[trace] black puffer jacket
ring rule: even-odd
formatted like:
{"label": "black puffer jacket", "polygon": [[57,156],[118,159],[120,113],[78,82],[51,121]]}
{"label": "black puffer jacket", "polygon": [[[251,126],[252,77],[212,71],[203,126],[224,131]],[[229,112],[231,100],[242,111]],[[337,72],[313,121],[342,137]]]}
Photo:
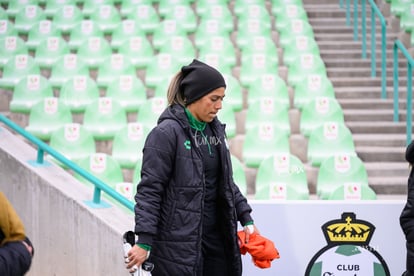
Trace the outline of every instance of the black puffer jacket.
{"label": "black puffer jacket", "polygon": [[[138,241],[152,246],[150,260],[156,265],[152,275],[196,275],[201,265],[201,237],[204,190],[204,172],[200,149],[195,145],[183,106],[174,105],[167,108],[160,117],[158,124],[149,134],[144,147],[141,180],[137,187],[135,213],[136,226],[135,231],[139,236]],[[214,133],[220,140],[220,150],[223,179],[219,186],[219,209],[224,220],[222,230],[226,238],[225,245],[232,275],[242,275],[241,257],[237,237],[237,220],[243,225],[251,219],[251,208],[233,181],[230,155],[225,138],[224,126],[215,118],[210,124]]]}
{"label": "black puffer jacket", "polygon": [[[406,247],[407,251],[406,264],[406,269],[405,276],[414,276],[414,171],[412,167],[408,179],[408,186],[407,201],[405,206],[401,214],[400,218],[400,222],[401,226],[406,238]],[[414,141],[407,147],[406,154],[406,160],[410,163],[411,167],[414,163]]]}

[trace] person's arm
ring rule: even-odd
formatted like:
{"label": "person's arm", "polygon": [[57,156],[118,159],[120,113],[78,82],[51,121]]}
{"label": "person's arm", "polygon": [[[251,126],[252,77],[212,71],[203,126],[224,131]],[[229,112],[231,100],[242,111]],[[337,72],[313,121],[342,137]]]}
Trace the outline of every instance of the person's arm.
{"label": "person's arm", "polygon": [[11,242],[6,242],[4,245],[0,247],[0,275],[5,276],[9,276],[24,275],[29,269],[31,265],[32,259],[32,255],[28,247],[24,243],[24,241],[15,241]]}

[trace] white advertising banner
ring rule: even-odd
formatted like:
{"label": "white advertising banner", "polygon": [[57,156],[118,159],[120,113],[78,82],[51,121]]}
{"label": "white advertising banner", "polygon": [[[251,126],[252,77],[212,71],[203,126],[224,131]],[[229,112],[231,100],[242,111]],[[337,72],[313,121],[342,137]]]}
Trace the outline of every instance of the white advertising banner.
{"label": "white advertising banner", "polygon": [[400,276],[404,270],[406,257],[405,238],[399,223],[399,216],[406,201],[398,200],[354,201],[324,201],[320,200],[302,201],[258,201],[250,200],[253,211],[253,218],[262,236],[273,241],[280,254],[280,258],[272,261],[270,268],[260,268],[255,266],[249,253],[243,254],[243,276],[364,276]]}

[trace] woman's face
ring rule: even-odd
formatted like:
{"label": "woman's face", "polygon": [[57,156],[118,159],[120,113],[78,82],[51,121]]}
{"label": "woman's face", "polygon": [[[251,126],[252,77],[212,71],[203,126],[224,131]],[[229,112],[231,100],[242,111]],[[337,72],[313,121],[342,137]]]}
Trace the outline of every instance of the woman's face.
{"label": "woman's face", "polygon": [[216,117],[218,112],[222,107],[222,102],[225,96],[225,87],[221,87],[216,89],[194,102],[188,105],[187,108],[196,119],[200,121],[209,123]]}

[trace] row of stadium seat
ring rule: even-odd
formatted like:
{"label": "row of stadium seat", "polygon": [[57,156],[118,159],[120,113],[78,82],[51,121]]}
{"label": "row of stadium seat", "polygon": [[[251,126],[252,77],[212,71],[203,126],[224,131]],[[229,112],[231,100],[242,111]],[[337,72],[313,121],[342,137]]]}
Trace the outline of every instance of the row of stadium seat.
{"label": "row of stadium seat", "polygon": [[[96,79],[85,78],[89,83],[105,89],[105,97],[96,93],[97,98],[85,105],[85,110],[76,112],[82,112],[84,121],[79,127],[89,132],[95,142],[100,139],[104,140],[109,138],[104,133],[97,139],[104,126],[100,124],[87,124],[87,120],[96,121],[105,121],[105,126],[109,126],[109,120],[113,118],[121,118],[124,123],[116,123],[117,131],[110,134],[112,141],[112,155],[106,158],[115,160],[121,168],[125,168],[128,157],[122,156],[122,148],[123,154],[136,152],[138,160],[140,151],[135,144],[133,148],[126,147],[125,134],[129,128],[136,129],[146,129],[142,125],[132,122],[128,123],[122,111],[119,116],[110,116],[103,120],[102,118],[108,110],[108,99],[111,103],[109,106],[113,107],[120,103],[119,99],[112,102],[112,97],[121,96],[117,93],[111,93],[110,85],[120,85],[122,76],[130,76],[130,80],[136,80],[136,69],[142,69],[146,72],[141,88],[153,89],[157,92],[165,93],[166,89],[165,85],[172,74],[176,72],[179,64],[187,63],[188,59],[197,56],[194,51],[198,51],[199,58],[216,67],[227,76],[227,83],[231,82],[228,91],[237,91],[232,87],[240,87],[234,97],[227,95],[225,100],[230,102],[231,108],[226,108],[220,112],[220,118],[228,124],[229,136],[235,135],[235,118],[234,113],[246,108],[242,100],[242,89],[247,89],[246,134],[243,146],[243,160],[234,161],[234,164],[240,164],[242,168],[249,167],[259,169],[266,158],[274,158],[278,153],[291,157],[288,138],[290,133],[290,129],[287,111],[290,107],[288,91],[289,86],[295,91],[294,106],[302,111],[303,116],[301,130],[309,140],[309,153],[313,147],[315,152],[308,157],[312,165],[318,166],[334,152],[340,153],[354,157],[355,153],[353,146],[352,136],[343,123],[343,114],[338,109],[338,105],[335,99],[333,87],[328,78],[324,64],[319,54],[319,50],[313,36],[313,31],[307,20],[306,13],[301,5],[301,1],[288,1],[278,0],[273,3],[271,10],[276,19],[274,31],[272,30],[270,14],[262,13],[264,5],[263,1],[251,1],[254,5],[249,6],[249,10],[244,9],[246,3],[239,7],[236,0],[233,9],[234,15],[230,16],[226,13],[228,1],[218,1],[220,5],[215,5],[214,14],[224,14],[220,21],[208,20],[203,17],[202,9],[198,10],[199,23],[196,30],[201,30],[199,34],[190,28],[185,30],[178,27],[183,24],[171,19],[167,14],[158,18],[157,29],[163,31],[170,31],[173,36],[167,40],[169,33],[156,34],[155,29],[144,31],[137,28],[144,25],[123,14],[117,14],[123,16],[117,23],[119,33],[100,27],[98,19],[91,16],[82,17],[82,21],[77,23],[77,28],[72,32],[83,30],[80,24],[85,24],[85,29],[91,28],[91,23],[97,33],[79,32],[77,37],[67,29],[59,29],[54,17],[49,17],[47,21],[39,21],[29,29],[33,31],[39,33],[41,29],[41,24],[47,24],[54,27],[57,32],[52,35],[46,35],[37,41],[37,46],[31,43],[36,35],[31,35],[28,28],[27,33],[21,29],[13,32],[18,14],[0,18],[10,26],[9,32],[5,35],[0,32],[0,38],[5,40],[21,37],[27,50],[22,52],[28,56],[27,60],[31,59],[27,53],[31,52],[35,65],[37,58],[39,62],[41,50],[48,49],[49,57],[53,49],[47,47],[57,41],[69,45],[67,49],[74,54],[58,53],[56,61],[61,62],[66,59],[73,62],[74,58],[80,63],[86,63],[84,76],[88,76],[88,70],[97,70]],[[46,103],[71,98],[67,96],[62,97],[67,92],[75,90],[74,86],[79,70],[78,68],[72,71],[77,74],[71,76],[70,66],[60,64],[55,66],[60,69],[61,75],[60,84],[56,79],[57,74],[53,72],[53,66],[45,62],[38,65],[39,76],[41,69],[50,69],[51,75],[47,79],[53,88],[58,90],[58,98],[51,98],[50,94],[34,107],[29,109],[29,114],[38,113],[43,103],[43,112],[46,108]],[[132,70],[127,73],[120,73],[115,79],[103,81],[105,74],[98,64],[100,62],[112,69],[111,74],[105,77],[117,75],[113,61],[120,57],[119,53],[124,54],[123,47],[131,51],[131,45],[144,45],[150,46],[151,54],[134,52],[121,60],[131,60],[134,55],[141,58],[148,57],[148,63],[143,65],[134,64]],[[309,198],[309,191],[294,188],[290,185],[284,186],[283,182],[278,183],[264,184],[268,193],[263,194],[260,177],[256,181],[256,195],[258,199],[282,198],[299,199]],[[13,62],[22,57],[19,52],[12,52],[4,62],[3,74],[0,83],[4,85],[6,89],[12,89],[13,97],[11,104],[12,110],[14,97],[20,91],[15,87],[20,81],[13,80],[10,86],[5,85],[9,74],[6,65],[14,64],[9,59],[14,58]],[[139,123],[143,113],[149,117],[150,111],[141,110],[141,107],[151,107],[151,104],[147,104],[148,97],[145,93],[140,93],[140,97],[136,97],[136,101],[142,101],[137,110]],[[90,152],[93,156],[83,156],[89,161],[83,161],[84,166],[91,169],[91,159],[97,160],[103,157],[102,153]],[[281,64],[285,65],[289,69],[286,81],[279,82],[278,69]],[[160,65],[165,65],[166,60],[178,58],[178,62],[170,62],[175,65],[164,71],[160,72]],[[112,4],[107,6],[100,6],[98,14],[114,11]],[[58,149],[58,145],[52,137],[54,133],[63,132],[65,128],[61,126],[58,131],[54,131],[50,138],[50,142]],[[145,34],[139,42],[130,40],[120,39],[134,35],[132,39],[136,39],[141,32]],[[319,121],[319,135],[315,135],[315,138],[311,138],[311,129],[316,128]],[[31,74],[20,71],[19,78],[28,77],[24,80],[30,79]],[[162,4],[169,1],[161,1],[157,7],[157,11],[162,15]],[[323,120],[334,114],[338,122]],[[139,161],[129,163],[129,169],[138,167]],[[275,30],[278,37],[278,47],[272,40]],[[220,45],[213,54],[205,49]],[[101,52],[97,51],[97,45],[104,45],[105,51]],[[233,77],[233,71],[237,66],[239,71],[237,77]],[[128,187],[119,177],[116,183],[123,183],[120,187]],[[212,11],[205,8],[204,13],[212,16]],[[282,51],[282,60],[278,61],[278,51]],[[191,44],[188,44],[191,31],[193,40]],[[77,126],[72,124],[66,125],[73,130]],[[104,106],[101,115],[98,110],[100,105]],[[125,5],[121,4],[117,6],[120,12]],[[47,4],[42,7],[38,6],[42,11],[46,10]],[[263,16],[260,21],[256,19],[259,13]],[[271,192],[279,191],[286,190],[277,195]],[[129,99],[135,98],[136,94],[131,93]],[[342,142],[345,146],[343,152],[340,151]],[[258,120],[263,124],[252,126]],[[86,16],[85,4],[81,9]],[[63,144],[67,147],[69,142],[64,140]],[[246,15],[250,15],[250,20],[245,20]],[[66,82],[70,88],[64,90]],[[264,153],[263,157],[258,157],[258,153]],[[230,42],[232,34],[235,43]],[[156,118],[152,118],[151,123],[155,123]],[[238,61],[237,51],[241,53]],[[29,120],[28,130],[32,127]],[[284,2],[278,6],[275,2]],[[196,9],[202,7],[196,3]],[[148,67],[156,65],[154,70]],[[168,50],[173,49],[173,56]],[[234,19],[239,23],[232,24]],[[224,21],[224,17],[232,20]],[[135,178],[140,174],[134,173]],[[74,43],[78,37],[78,44]],[[88,62],[85,58],[92,58]],[[152,39],[147,39],[150,34]],[[297,157],[292,156],[292,161]],[[131,25],[135,25],[131,31]],[[131,33],[127,33],[129,27]],[[87,109],[93,110],[88,113]],[[156,73],[151,76],[152,71]],[[150,3],[152,8],[154,3]],[[186,54],[181,57],[181,53]],[[49,110],[53,108],[47,106]],[[319,115],[314,114],[319,111]],[[100,114],[98,118],[95,114]],[[123,138],[116,136],[121,136],[122,132]],[[344,195],[344,191],[339,194]],[[329,199],[328,195],[324,199]],[[15,108],[14,111],[20,112]],[[255,52],[254,56],[251,51]],[[136,178],[133,183],[137,182]],[[317,96],[325,96],[320,98]],[[8,9],[5,9],[6,14]]]}

